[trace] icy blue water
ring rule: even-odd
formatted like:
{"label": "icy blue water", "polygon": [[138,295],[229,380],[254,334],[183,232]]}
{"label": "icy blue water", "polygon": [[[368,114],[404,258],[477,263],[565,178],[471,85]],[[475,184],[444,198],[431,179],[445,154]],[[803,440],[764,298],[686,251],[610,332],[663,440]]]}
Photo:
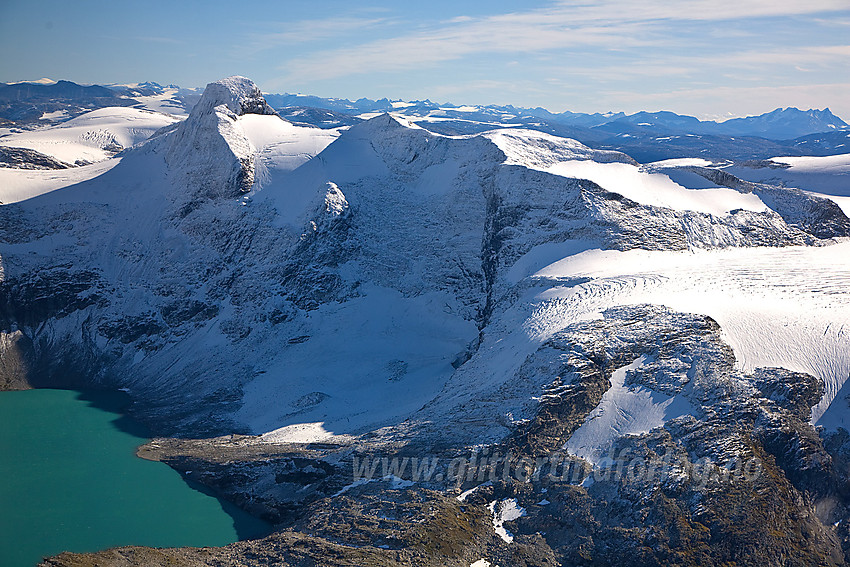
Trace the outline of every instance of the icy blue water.
{"label": "icy blue water", "polygon": [[43,557],[63,551],[93,551],[121,545],[139,545],[159,547],[188,546],[217,546],[268,533],[270,527],[233,506],[193,488],[175,471],[162,463],[143,460],[134,455],[135,448],[147,440],[145,429],[118,412],[128,402],[124,394],[111,392],[84,392],[42,389],[17,392],[0,392],[0,565],[6,567],[33,566]]}

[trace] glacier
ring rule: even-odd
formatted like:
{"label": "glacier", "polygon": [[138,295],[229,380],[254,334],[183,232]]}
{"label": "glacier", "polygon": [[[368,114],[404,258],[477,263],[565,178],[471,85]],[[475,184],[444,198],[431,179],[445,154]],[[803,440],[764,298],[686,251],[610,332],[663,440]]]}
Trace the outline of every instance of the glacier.
{"label": "glacier", "polygon": [[[185,119],[132,108],[98,110],[31,135],[3,140],[48,154],[50,136],[58,142],[55,158],[95,160],[94,164],[56,170],[0,169],[0,298],[0,388],[79,387],[127,388],[134,401],[131,411],[161,437],[141,449],[283,527],[266,541],[234,544],[235,554],[279,553],[297,539],[317,558],[330,546],[341,554],[432,551],[433,564],[487,557],[502,564],[578,561],[583,549],[578,532],[594,535],[589,548],[603,563],[629,548],[647,564],[680,545],[649,538],[649,517],[663,509],[689,527],[680,544],[714,561],[729,557],[722,547],[700,547],[702,528],[769,562],[776,556],[717,519],[730,494],[745,502],[749,514],[770,508],[788,532],[762,536],[801,557],[829,562],[842,551],[833,523],[850,516],[840,490],[846,454],[850,310],[850,223],[835,187],[751,174],[762,169],[691,159],[640,164],[624,153],[590,148],[574,140],[516,127],[465,135],[438,135],[398,113],[380,114],[350,127],[322,129],[292,124],[276,114],[250,79],[232,77],[211,83]],[[772,472],[750,487],[700,486],[675,473],[662,483],[607,480],[559,484],[469,478],[455,487],[446,476],[421,483],[394,473],[380,475],[400,482],[351,482],[349,466],[366,458],[455,458],[469,450],[539,458],[559,454],[580,470],[592,470],[609,451],[672,455],[690,465],[705,457],[717,464],[741,455],[761,459]],[[424,514],[417,503],[434,507],[448,546],[418,548],[423,533],[396,525],[387,531],[371,520],[373,506],[396,507],[380,514]],[[844,162],[776,158],[768,173],[844,175]],[[100,125],[108,134],[80,138],[74,129]],[[105,150],[99,139],[118,140],[119,152]]]}

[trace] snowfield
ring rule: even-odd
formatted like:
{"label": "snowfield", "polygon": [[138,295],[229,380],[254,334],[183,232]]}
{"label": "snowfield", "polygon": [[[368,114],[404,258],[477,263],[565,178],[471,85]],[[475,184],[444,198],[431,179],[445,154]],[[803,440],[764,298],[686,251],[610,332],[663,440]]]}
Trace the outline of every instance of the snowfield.
{"label": "snowfield", "polygon": [[93,179],[105,173],[114,167],[120,162],[122,158],[112,158],[85,166],[58,170],[31,170],[7,168],[0,168],[0,204],[6,204],[15,203]]}
{"label": "snowfield", "polygon": [[616,370],[612,373],[610,389],[606,391],[599,405],[590,414],[584,424],[573,433],[565,447],[571,453],[583,458],[592,464],[596,464],[612,441],[621,436],[644,433],[661,426],[670,419],[695,413],[695,409],[685,395],[667,396],[639,385],[628,387],[625,384],[627,373],[643,365],[647,357],[641,357],[630,364]]}
{"label": "snowfield", "polygon": [[623,155],[616,152],[591,151],[581,143],[535,131],[519,129],[510,129],[482,134],[495,143],[506,155],[506,164],[515,164],[569,178],[591,180],[607,190],[624,196],[638,203],[681,211],[694,211],[717,215],[726,215],[732,210],[764,211],[768,209],[758,196],[703,182],[698,188],[691,189],[678,184],[667,175],[650,171],[654,167],[676,168],[688,166],[707,166],[709,161],[693,158],[667,160],[641,167],[633,163],[624,162]]}
{"label": "snowfield", "polygon": [[143,96],[134,96],[133,99],[139,102],[142,109],[169,115],[179,118],[185,118],[189,113],[182,102],[176,98],[179,89],[173,88],[165,88],[162,93],[158,94]]}
{"label": "snowfield", "polygon": [[511,498],[500,501],[493,501],[487,506],[492,515],[492,522],[495,532],[504,542],[509,544],[513,542],[514,536],[504,526],[505,522],[511,522],[525,515],[527,510],[519,506],[515,498]]}
{"label": "snowfield", "polygon": [[813,173],[846,175],[850,174],[850,154],[840,154],[842,155],[824,156],[808,156],[776,157],[769,160],[777,163],[789,165],[787,171],[791,173]]}
{"label": "snowfield", "polygon": [[693,158],[673,159],[650,163],[640,167],[643,172],[661,172],[675,183],[690,189],[718,189],[715,184],[688,168],[710,168],[718,169],[746,181],[799,189],[812,196],[831,200],[841,208],[845,215],[850,216],[850,153],[831,156],[804,156],[778,157],[760,162],[733,163],[727,162],[716,164],[704,160]]}
{"label": "snowfield", "polygon": [[266,353],[266,371],[245,386],[242,406],[235,417],[276,441],[299,442],[327,441],[350,432],[361,432],[402,421],[438,393],[453,371],[451,361],[476,334],[475,325],[443,310],[451,300],[435,293],[407,300],[394,290],[370,286],[362,291],[365,296],[340,304],[323,306],[314,313],[292,338],[299,340],[276,353]]}
{"label": "snowfield", "polygon": [[261,188],[274,174],[293,170],[319,153],[339,136],[339,129],[321,129],[296,126],[276,116],[248,114],[240,117],[237,122],[257,152],[257,156],[263,173],[257,188]]}
{"label": "snowfield", "polygon": [[826,392],[822,402],[813,409],[812,421],[826,426],[850,425],[840,399],[833,412],[827,411],[850,376],[850,303],[846,292],[850,287],[850,241],[831,246],[819,247],[755,248],[684,252],[630,250],[625,252],[594,250],[572,256],[540,269],[533,277],[550,280],[590,277],[589,282],[573,287],[553,287],[539,296],[542,300],[526,325],[530,336],[540,339],[575,318],[596,317],[599,312],[612,306],[645,303],[664,305],[679,311],[708,315],[719,323],[729,344],[733,347],[739,368],[749,372],[758,367],[775,366],[812,374],[825,382]]}
{"label": "snowfield", "polygon": [[[823,194],[828,197],[850,197],[850,153],[825,157],[813,156],[777,157],[757,165],[740,164],[724,167],[724,170],[736,176],[749,181],[792,187]],[[847,201],[838,199],[839,205]]]}
{"label": "snowfield", "polygon": [[780,157],[772,158],[772,162],[788,165],[787,169],[776,171],[767,179],[777,180],[787,186],[797,187],[807,191],[814,195],[825,197],[833,201],[841,207],[845,214],[850,216],[850,153],[840,155],[819,157],[813,156]]}
{"label": "snowfield", "polygon": [[646,173],[636,166],[622,163],[597,163],[592,160],[560,162],[549,167],[545,171],[566,177],[591,180],[609,191],[620,194],[638,203],[682,211],[693,211],[716,215],[725,215],[734,210],[746,210],[760,212],[768,209],[758,196],[751,194],[746,194],[727,188],[688,189],[672,181],[668,176],[656,173]]}
{"label": "snowfield", "polygon": [[[850,241],[819,240],[788,224],[756,195],[706,183],[693,189],[656,170],[691,174],[681,167],[707,167],[705,160],[673,160],[642,167],[620,152],[592,150],[578,142],[529,130],[503,129],[474,136],[440,136],[387,114],[348,129],[328,130],[296,126],[274,114],[251,81],[236,77],[213,84],[186,120],[135,109],[101,109],[56,127],[3,137],[2,144],[29,146],[63,160],[98,159],[95,165],[56,171],[0,170],[0,199],[67,231],[4,245],[2,266],[10,278],[57,260],[97,274],[102,289],[117,290],[91,343],[114,351],[132,392],[192,391],[207,420],[206,401],[227,390],[226,418],[269,441],[306,442],[337,440],[407,423],[453,423],[452,433],[480,442],[502,438],[528,417],[542,384],[519,380],[524,363],[554,334],[613,307],[649,303],[716,319],[743,372],[770,365],[811,374],[824,381],[826,392],[811,419],[827,427],[850,426],[844,399],[850,373]],[[628,371],[652,361],[637,360],[616,372],[601,404],[570,441],[570,449],[591,461],[616,436],[644,432],[690,411],[686,392],[671,396],[627,384]],[[79,335],[80,318],[101,307],[88,307],[51,323],[54,343]],[[104,139],[128,148],[172,123],[175,127],[111,160]],[[153,337],[114,331],[135,322]],[[811,242],[832,245],[769,247],[752,244]],[[834,176],[844,175],[838,159],[826,164]],[[766,240],[747,240],[761,230]]]}
{"label": "snowfield", "polygon": [[123,107],[110,107],[89,112],[63,123],[34,130],[11,134],[0,138],[0,145],[32,149],[69,164],[96,162],[112,157],[115,152],[131,147],[147,139],[158,130],[179,121],[176,117],[150,111]]}

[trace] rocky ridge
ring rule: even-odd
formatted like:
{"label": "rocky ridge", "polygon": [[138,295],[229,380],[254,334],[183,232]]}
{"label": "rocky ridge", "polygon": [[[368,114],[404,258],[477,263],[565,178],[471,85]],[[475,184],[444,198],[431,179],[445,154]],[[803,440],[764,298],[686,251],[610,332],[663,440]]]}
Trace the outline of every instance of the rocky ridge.
{"label": "rocky ridge", "polygon": [[[242,77],[211,84],[186,121],[161,131],[145,144],[127,151],[118,167],[64,195],[50,194],[0,209],[3,249],[0,380],[5,388],[50,386],[127,387],[136,401],[133,412],[163,436],[140,448],[140,455],[165,462],[279,527],[272,537],[213,550],[124,548],[91,555],[61,554],[47,564],[235,564],[468,565],[482,558],[504,565],[615,565],[627,553],[637,565],[772,564],[842,564],[848,547],[846,495],[848,442],[838,433],[819,432],[807,421],[824,388],[813,376],[771,367],[743,373],[713,319],[649,305],[606,308],[596,320],[569,320],[517,348],[499,381],[482,382],[500,340],[509,345],[516,320],[535,323],[527,295],[557,288],[588,292],[594,282],[526,277],[515,268],[543,245],[626,250],[700,250],[734,247],[825,245],[850,234],[850,220],[830,202],[784,188],[750,184],[697,169],[720,185],[756,195],[769,207],[719,215],[640,204],[593,182],[539,170],[564,159],[634,164],[624,153],[593,150],[570,140],[517,132],[506,146],[493,135],[441,137],[386,115],[355,125],[305,165],[260,183],[251,119],[278,121],[254,85]],[[692,410],[645,432],[613,439],[610,463],[580,456],[564,448],[613,387],[614,373],[641,360],[625,374],[625,384],[689,403]],[[363,369],[349,384],[399,399],[398,407],[362,406],[342,396],[354,387],[316,368],[317,356],[330,368]],[[285,428],[321,420],[332,435],[300,442]],[[353,326],[379,338],[359,343],[345,329]],[[414,472],[413,459],[435,465],[426,478]],[[658,469],[652,474],[621,474],[631,464]],[[307,379],[288,381],[281,368],[307,373]],[[354,479],[366,462],[375,464],[374,475]],[[745,463],[757,463],[760,473],[742,477]],[[407,401],[399,395],[398,385],[418,393]],[[524,514],[499,520],[508,508]]]}

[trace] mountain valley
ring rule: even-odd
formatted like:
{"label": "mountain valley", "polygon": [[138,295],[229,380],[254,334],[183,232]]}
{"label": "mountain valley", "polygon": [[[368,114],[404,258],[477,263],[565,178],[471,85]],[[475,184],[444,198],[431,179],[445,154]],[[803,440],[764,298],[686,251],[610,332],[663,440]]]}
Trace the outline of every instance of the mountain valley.
{"label": "mountain valley", "polygon": [[[122,548],[47,558],[45,565],[571,565],[701,565],[842,565],[850,555],[850,299],[850,155],[844,146],[850,128],[828,111],[785,110],[718,124],[665,113],[591,115],[519,109],[265,95],[245,77],[228,77],[199,92],[145,83],[96,92],[93,111],[54,102],[13,117],[0,136],[0,389],[93,388],[126,390],[134,401],[129,412],[158,435],[136,451],[143,458],[160,461],[277,527],[271,536],[218,548]],[[68,112],[50,125],[32,126],[37,113]]]}

